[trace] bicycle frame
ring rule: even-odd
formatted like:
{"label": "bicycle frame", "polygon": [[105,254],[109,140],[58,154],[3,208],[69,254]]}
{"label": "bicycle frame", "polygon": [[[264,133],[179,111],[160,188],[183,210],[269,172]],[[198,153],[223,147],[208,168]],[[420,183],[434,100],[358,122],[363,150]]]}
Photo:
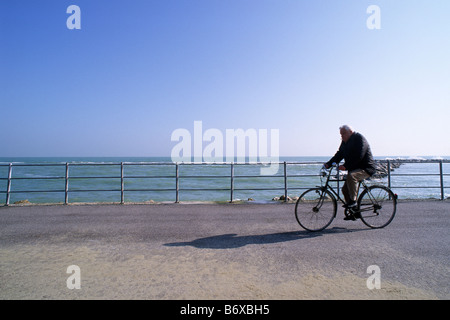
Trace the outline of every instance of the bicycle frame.
{"label": "bicycle frame", "polygon": [[[331,175],[331,171],[332,172],[334,167],[338,168],[337,167],[337,165],[333,165],[328,171],[327,177],[325,185],[321,186],[320,187],[322,191],[328,190],[332,193],[336,200],[340,201],[342,204],[346,204],[345,200],[340,197],[338,192],[334,190],[334,188],[329,184]],[[372,201],[373,203],[377,203],[376,199],[375,198],[371,193],[369,188],[364,181],[365,180],[363,180],[359,182],[358,191],[358,196],[360,193],[359,191],[362,184],[364,190],[367,190],[369,197]],[[337,170],[337,180],[335,181],[345,181],[344,179],[340,180],[339,179],[339,170]]]}
{"label": "bicycle frame", "polygon": [[[331,171],[332,172],[334,167],[337,167],[337,165],[332,165],[330,169],[328,171],[327,178],[325,184],[326,185],[320,186],[320,187],[322,191],[324,191],[328,190],[332,193],[336,200],[338,200],[342,203],[345,204],[345,200],[344,200],[340,197],[338,192],[335,191],[333,187],[329,184],[331,175]],[[337,179],[339,179],[339,170],[337,170],[338,175]],[[343,181],[345,180],[341,180],[339,181]]]}
{"label": "bicycle frame", "polygon": [[[339,195],[329,183],[330,182],[331,172],[332,172],[334,167],[338,168],[337,167],[334,163],[328,171],[326,182],[324,186],[320,186],[321,190],[323,191],[328,190],[332,193],[336,200],[340,201],[342,204],[346,204],[345,200],[342,199]],[[373,207],[364,209],[359,209],[360,212],[364,211],[375,210],[379,209],[381,207],[376,199],[372,194],[369,187],[368,187],[364,181],[365,180],[363,180],[359,182],[358,191],[358,195],[361,194],[359,191],[362,184],[364,190],[367,190],[367,193],[371,201],[372,201]],[[342,181],[346,181],[344,180],[339,180],[339,170],[337,170],[337,180]]]}

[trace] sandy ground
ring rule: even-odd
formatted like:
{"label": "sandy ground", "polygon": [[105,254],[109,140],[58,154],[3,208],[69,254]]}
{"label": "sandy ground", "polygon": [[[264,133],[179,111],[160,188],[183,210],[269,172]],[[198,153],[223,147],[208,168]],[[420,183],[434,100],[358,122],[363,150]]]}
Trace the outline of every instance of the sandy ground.
{"label": "sandy ground", "polygon": [[[136,253],[137,249],[109,247],[93,243],[81,246],[37,245],[20,245],[0,250],[1,260],[0,299],[436,299],[433,293],[406,286],[398,282],[382,281],[381,289],[369,290],[366,283],[369,276],[363,277],[351,273],[322,270],[303,272],[300,267],[280,275],[275,261],[270,261],[252,253],[250,247],[247,262],[232,261],[232,253],[223,252],[231,249],[220,250],[179,247],[146,250]],[[80,269],[80,289],[67,289],[67,280],[72,274],[67,273],[68,266],[76,264]]]}
{"label": "sandy ground", "polygon": [[[187,216],[185,207],[126,207],[130,214],[124,217],[117,207],[98,207],[66,208],[57,213],[58,208],[42,209],[32,208],[28,211],[0,211],[3,215],[0,248],[0,299],[236,299],[449,299],[448,290],[444,289],[437,295],[433,288],[445,287],[450,273],[446,260],[446,244],[425,256],[421,252],[432,249],[436,243],[433,237],[447,234],[443,220],[436,219],[434,233],[419,229],[416,224],[406,225],[412,219],[405,214],[389,229],[371,231],[360,224],[350,224],[339,219],[329,231],[315,237],[295,226],[291,216],[292,207],[244,207],[246,217],[235,207],[193,207]],[[381,289],[367,289],[369,275],[366,268],[373,261],[382,263]],[[80,289],[69,289],[67,267],[77,265],[80,269]],[[421,272],[427,280],[416,278],[409,282],[408,273]],[[361,247],[348,248],[340,245],[340,241],[357,242]],[[406,236],[404,230],[415,232]],[[420,240],[409,244],[410,238]],[[391,269],[391,277],[384,277]],[[143,212],[149,208],[155,212]]]}

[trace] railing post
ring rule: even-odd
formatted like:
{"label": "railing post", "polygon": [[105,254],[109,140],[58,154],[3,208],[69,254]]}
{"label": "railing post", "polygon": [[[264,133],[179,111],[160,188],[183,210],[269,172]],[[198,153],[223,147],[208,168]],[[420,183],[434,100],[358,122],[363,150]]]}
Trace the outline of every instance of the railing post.
{"label": "railing post", "polygon": [[119,203],[124,204],[124,164],[125,163],[121,162],[121,202]]}
{"label": "railing post", "polygon": [[176,199],[175,203],[179,203],[179,165],[180,164],[176,163]]}
{"label": "railing post", "polygon": [[387,160],[387,164],[388,180],[388,187],[391,188],[391,167],[390,160]]}
{"label": "railing post", "polygon": [[65,200],[64,202],[67,206],[68,202],[68,194],[69,178],[69,163],[66,163],[65,174]]}
{"label": "railing post", "polygon": [[285,160],[284,163],[284,193],[285,197],[284,202],[287,202],[288,196],[287,179],[287,165]]}
{"label": "railing post", "polygon": [[7,185],[6,202],[6,206],[10,205],[9,204],[10,198],[11,185],[12,173],[12,163],[9,164],[8,176]]}
{"label": "railing post", "polygon": [[231,173],[230,181],[231,179],[230,183],[231,181],[230,190],[230,203],[234,201],[233,200],[234,194],[233,196],[234,190],[234,165],[235,164],[231,163],[231,171],[230,175]]}
{"label": "railing post", "polygon": [[340,172],[339,168],[340,164],[338,163],[336,164],[337,180],[336,178],[337,182],[337,195],[340,196]]}
{"label": "railing post", "polygon": [[441,200],[444,200],[445,195],[444,194],[444,188],[443,171],[443,161],[441,160],[439,161],[440,173],[440,182],[441,196]]}

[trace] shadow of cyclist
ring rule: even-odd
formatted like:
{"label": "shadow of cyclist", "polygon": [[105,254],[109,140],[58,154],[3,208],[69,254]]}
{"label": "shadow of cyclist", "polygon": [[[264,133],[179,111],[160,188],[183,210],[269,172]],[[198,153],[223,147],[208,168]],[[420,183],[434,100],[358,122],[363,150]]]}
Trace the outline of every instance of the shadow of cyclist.
{"label": "shadow of cyclist", "polygon": [[337,233],[344,233],[357,231],[362,229],[349,230],[344,228],[335,227],[333,228],[327,229],[320,232],[297,231],[268,234],[239,236],[236,234],[227,234],[219,235],[196,239],[188,242],[179,242],[163,244],[166,246],[170,246],[174,247],[181,246],[191,246],[202,249],[228,249],[237,248],[253,244],[268,244],[292,241],[301,240],[301,239],[318,237],[326,234]]}

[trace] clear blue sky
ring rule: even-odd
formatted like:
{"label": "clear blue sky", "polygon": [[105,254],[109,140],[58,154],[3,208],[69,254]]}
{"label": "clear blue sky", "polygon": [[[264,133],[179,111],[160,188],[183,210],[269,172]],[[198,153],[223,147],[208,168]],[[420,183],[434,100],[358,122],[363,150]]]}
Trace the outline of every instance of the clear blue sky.
{"label": "clear blue sky", "polygon": [[[351,125],[369,140],[375,156],[450,156],[450,0],[385,0],[132,0],[39,0],[0,0],[0,156],[168,156],[176,143],[170,140],[174,129],[185,128],[193,132],[194,121],[202,120],[204,129],[280,129],[280,156],[333,155],[340,142],[338,127],[343,124]],[[81,10],[81,30],[69,30],[66,25],[68,5],[77,4]],[[366,25],[368,5],[378,5],[381,10],[381,30],[369,30]]]}

